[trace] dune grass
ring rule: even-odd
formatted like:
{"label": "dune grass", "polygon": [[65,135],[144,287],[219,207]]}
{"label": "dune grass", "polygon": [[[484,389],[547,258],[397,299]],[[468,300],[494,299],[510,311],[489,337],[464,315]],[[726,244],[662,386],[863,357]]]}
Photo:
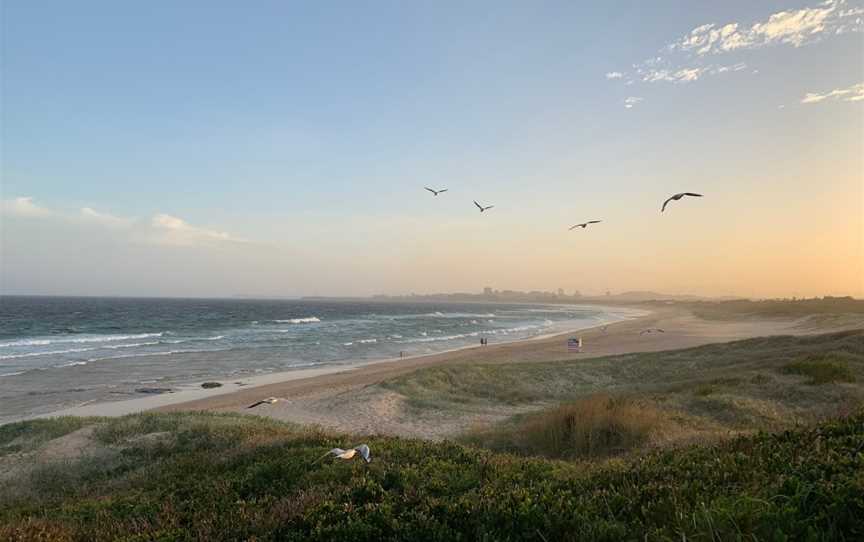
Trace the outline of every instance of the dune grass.
{"label": "dune grass", "polygon": [[621,454],[648,444],[653,438],[674,427],[671,416],[648,401],[627,397],[615,397],[605,394],[597,394],[549,409],[517,417],[508,423],[489,429],[472,432],[460,438],[462,442],[486,447],[498,451],[565,459],[594,459]]}
{"label": "dune grass", "polygon": [[[434,443],[393,437],[336,435],[256,417],[199,413],[143,414],[111,419],[65,418],[24,422],[0,427],[0,540],[597,540],[852,540],[864,538],[864,413],[855,407],[862,398],[861,376],[864,369],[864,330],[803,337],[769,337],[674,351],[616,356],[572,362],[450,366],[421,370],[382,385],[403,394],[414,411],[488,409],[531,406],[548,410],[525,414],[465,437],[462,443]],[[791,427],[692,446],[675,440],[675,449],[656,448],[690,427],[719,427],[726,435],[770,427]],[[368,442],[374,462],[317,461],[327,449]],[[59,444],[73,437],[87,440],[84,456],[58,457]],[[804,376],[829,380],[815,387],[787,368],[796,364],[806,365]],[[845,410],[845,417],[825,418]]]}
{"label": "dune grass", "polygon": [[705,319],[724,320],[735,319],[743,317],[753,317],[775,319],[791,319],[809,317],[826,317],[850,315],[864,316],[864,300],[856,299],[849,297],[824,297],[820,298],[793,300],[765,300],[759,301],[745,300],[685,302],[681,304],[687,307],[697,316]]}
{"label": "dune grass", "polygon": [[12,424],[0,425],[0,457],[8,454],[30,450],[49,440],[55,439],[82,428],[88,423],[85,419],[71,416],[66,416],[45,420],[33,420],[25,424]]}
{"label": "dune grass", "polygon": [[831,352],[823,355],[812,355],[786,365],[781,368],[782,373],[808,376],[807,384],[816,385],[838,382],[856,382],[855,373],[850,369],[848,360],[857,361],[854,357],[844,353]]}
{"label": "dune grass", "polygon": [[[383,383],[381,387],[402,394],[410,416],[442,414],[453,416],[478,412],[493,416],[497,412],[523,412],[551,407],[601,393],[638,398],[660,404],[664,409],[703,418],[705,425],[719,424],[718,430],[775,429],[832,415],[842,408],[854,407],[864,401],[864,329],[817,335],[764,337],[672,351],[631,354],[562,362],[490,364],[464,364],[422,369]],[[789,365],[801,360],[817,360],[816,371],[833,371],[818,392],[803,380],[789,373]]]}
{"label": "dune grass", "polygon": [[[690,447],[592,466],[503,454],[452,443],[433,443],[399,438],[334,436],[252,417],[187,413],[134,415],[116,420],[81,420],[82,425],[97,424],[93,443],[104,448],[93,457],[31,467],[0,486],[0,541],[53,540],[61,541],[142,540],[595,540],[860,539],[864,534],[864,411],[847,418],[822,423],[815,427],[735,439],[714,446]],[[315,461],[330,447],[354,444],[360,440],[370,444],[374,462]],[[66,421],[15,424],[9,431],[34,435],[43,442],[67,429]],[[164,433],[167,438],[149,439],[145,436]]]}

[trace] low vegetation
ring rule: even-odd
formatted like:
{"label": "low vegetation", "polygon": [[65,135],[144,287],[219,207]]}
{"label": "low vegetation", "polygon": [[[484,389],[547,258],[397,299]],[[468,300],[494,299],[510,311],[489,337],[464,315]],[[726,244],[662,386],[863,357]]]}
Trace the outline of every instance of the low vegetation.
{"label": "low vegetation", "polygon": [[38,447],[45,442],[58,438],[66,434],[79,429],[88,424],[88,420],[78,417],[67,416],[50,419],[31,420],[25,424],[12,424],[0,425],[0,457],[12,453],[29,451]]}
{"label": "low vegetation", "polygon": [[598,394],[540,412],[519,416],[509,422],[495,428],[469,433],[460,440],[464,442],[489,448],[524,455],[537,455],[551,458],[574,459],[594,459],[621,454],[646,445],[674,427],[674,423],[668,414],[649,402],[628,397],[614,397],[604,394]]}
{"label": "low vegetation", "polygon": [[[684,428],[674,433],[685,442],[692,436],[706,437],[704,428],[710,428],[719,436],[747,430],[776,430],[829,417],[864,403],[864,329],[817,335],[766,337],[671,351],[620,355],[574,361],[495,364],[463,364],[423,369],[383,383],[382,387],[399,394],[407,407],[406,416],[459,416],[478,413],[490,418],[504,419],[513,414],[523,414],[594,396],[599,393],[622,397],[661,409],[669,418],[690,419],[691,435]],[[507,420],[503,426],[488,429],[489,440],[494,449],[503,449],[516,420]],[[807,371],[808,379],[802,379],[795,371]],[[817,390],[810,382],[823,384]]]}
{"label": "low vegetation", "polygon": [[750,317],[768,319],[790,319],[819,316],[856,315],[864,318],[864,300],[856,299],[849,297],[824,297],[820,298],[785,300],[766,300],[760,301],[744,300],[688,302],[683,304],[689,308],[693,313],[701,318],[718,320],[735,319],[743,317]]}
{"label": "low vegetation", "polygon": [[823,355],[810,356],[783,366],[781,370],[786,374],[802,375],[809,378],[806,384],[817,385],[838,382],[856,382],[855,374],[850,368],[847,360],[851,358],[854,363],[855,359],[843,353],[831,353]]}
{"label": "low vegetation", "polygon": [[[405,398],[411,414],[518,411],[523,413],[461,437],[459,442],[433,442],[381,436],[344,436],[250,416],[198,413],[144,414],[115,418],[61,418],[0,425],[0,540],[171,540],[730,540],[864,540],[864,408],[864,330],[801,337],[769,337],[674,351],[623,355],[569,362],[447,366],[422,370],[382,384]],[[327,449],[361,443],[370,444],[374,460],[369,464],[320,458]]]}
{"label": "low vegetation", "polygon": [[[0,540],[167,540],[599,540],[788,540],[854,540],[864,536],[864,411],[849,417],[791,431],[738,438],[712,446],[695,446],[593,465],[519,457],[456,444],[364,436],[373,453],[372,464],[317,459],[330,447],[357,443],[358,438],[339,437],[251,417],[204,414],[143,414],[112,420],[80,419],[81,429],[64,420],[19,423],[4,427],[3,444],[23,436],[47,446],[90,430],[90,455],[41,464],[22,451],[3,456],[0,474]],[[30,467],[9,475],[8,467],[16,458]],[[595,401],[593,408],[610,408],[610,402]]]}

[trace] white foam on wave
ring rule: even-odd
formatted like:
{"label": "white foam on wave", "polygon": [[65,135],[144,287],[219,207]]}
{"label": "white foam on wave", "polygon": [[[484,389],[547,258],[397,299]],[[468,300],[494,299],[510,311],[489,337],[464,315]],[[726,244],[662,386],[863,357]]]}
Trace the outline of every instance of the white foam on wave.
{"label": "white foam on wave", "polygon": [[118,335],[101,335],[85,337],[66,337],[54,339],[39,339],[35,338],[27,339],[23,339],[6,343],[0,343],[0,347],[40,346],[44,346],[52,344],[69,343],[88,343],[111,342],[126,340],[159,337],[164,336],[163,332],[158,333],[149,333]]}
{"label": "white foam on wave", "polygon": [[88,348],[76,348],[64,350],[59,350],[40,352],[33,352],[16,354],[0,355],[0,360],[24,358],[51,355],[57,355],[71,353],[76,353],[97,350],[99,349],[95,347]]}
{"label": "white foam on wave", "polygon": [[[67,354],[86,352],[101,350],[112,350],[132,348],[154,346],[161,344],[179,344],[187,342],[200,341],[211,341],[224,339],[224,335],[210,337],[182,339],[166,341],[149,341],[145,342],[98,346],[45,351],[17,353],[0,355],[0,360],[14,359]],[[130,335],[124,336],[127,340],[133,338],[148,336],[161,336],[162,334],[141,334],[134,336]],[[92,343],[97,341],[93,340],[87,341],[82,340],[78,342],[88,342]],[[47,344],[51,344],[50,340]]]}
{"label": "white foam on wave", "polygon": [[358,341],[359,343],[364,344],[373,344],[378,342],[377,339],[373,338],[369,339],[362,339]]}
{"label": "white foam on wave", "polygon": [[317,323],[322,321],[318,317],[312,316],[310,317],[297,318],[287,319],[276,319],[272,321],[274,322],[281,323],[298,324]]}
{"label": "white foam on wave", "polygon": [[8,347],[31,346],[42,346],[51,344],[51,340],[37,339],[25,339],[6,343],[0,343],[0,347]]}
{"label": "white foam on wave", "polygon": [[[163,341],[168,344],[180,344],[188,342],[205,341],[212,341],[224,339],[225,338],[224,334],[211,337],[192,337],[181,339],[167,341]],[[159,344],[157,343],[145,343],[148,344]]]}
{"label": "white foam on wave", "polygon": [[432,312],[421,316],[427,317],[463,319],[472,318],[494,318],[498,316],[493,313],[459,313],[461,312],[445,313],[440,311]]}
{"label": "white foam on wave", "polygon": [[468,333],[429,337],[425,332],[421,332],[421,337],[412,338],[395,342],[404,343],[420,343],[444,341],[462,339],[473,337],[477,337],[481,335],[491,335],[502,334],[507,335],[514,332],[521,332],[535,330],[541,326],[535,325],[527,325],[510,328],[472,332]]}
{"label": "white foam on wave", "polygon": [[[160,344],[160,341],[149,341],[151,342],[135,343],[115,345],[110,345],[101,348],[110,349],[118,349],[138,347],[156,345]],[[97,348],[92,348],[92,350],[99,349]]]}
{"label": "white foam on wave", "polygon": [[497,318],[498,314],[492,313],[449,312],[435,311],[435,312],[416,314],[388,315],[370,315],[370,317],[380,319],[387,319],[392,321],[401,320],[410,320],[436,318],[439,319],[460,319]]}
{"label": "white foam on wave", "polygon": [[154,352],[138,353],[118,355],[114,356],[98,357],[88,359],[87,362],[94,362],[114,359],[133,358],[157,356],[166,356],[178,354],[191,353],[216,352],[222,351],[226,349],[188,349],[184,350],[172,350],[160,352]]}

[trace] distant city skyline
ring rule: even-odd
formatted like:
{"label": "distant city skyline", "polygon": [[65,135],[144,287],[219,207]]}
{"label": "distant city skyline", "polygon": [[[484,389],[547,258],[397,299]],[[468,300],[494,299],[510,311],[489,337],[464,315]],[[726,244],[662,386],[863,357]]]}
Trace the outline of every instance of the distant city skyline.
{"label": "distant city skyline", "polygon": [[[471,291],[495,284],[526,291],[551,287],[590,292],[641,290],[709,296],[780,297],[864,294],[864,0],[684,2],[471,2],[327,4],[185,2],[137,4],[97,1],[34,3],[12,0],[2,3],[2,95],[0,101],[0,294],[230,297],[250,292],[265,296],[340,296]],[[661,215],[663,201],[685,190],[705,195],[672,202]],[[590,220],[603,220],[586,228],[567,229]],[[495,207],[480,214],[473,201]],[[434,196],[423,187],[449,190]]]}

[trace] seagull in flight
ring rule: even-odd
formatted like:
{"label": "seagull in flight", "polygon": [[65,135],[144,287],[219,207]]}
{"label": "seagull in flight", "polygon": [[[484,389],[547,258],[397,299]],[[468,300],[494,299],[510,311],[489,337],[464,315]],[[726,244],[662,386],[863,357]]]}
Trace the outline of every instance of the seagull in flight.
{"label": "seagull in flight", "polygon": [[653,333],[655,332],[664,333],[666,332],[662,329],[658,328],[651,328],[640,331],[640,335],[647,333]]}
{"label": "seagull in flight", "polygon": [[679,193],[672,196],[665,200],[661,209],[661,213],[664,212],[667,205],[670,201],[677,201],[681,199],[686,196],[695,197],[703,197],[702,194],[687,192],[682,192],[684,193]]}
{"label": "seagull in flight", "polygon": [[475,200],[474,199],[474,203],[480,211],[481,213],[485,211],[494,207],[494,205],[485,206],[485,207],[481,205]]}
{"label": "seagull in flight", "polygon": [[265,399],[260,400],[248,406],[247,409],[251,409],[264,404],[274,404],[280,401],[285,401],[285,399],[276,397],[270,397]]}
{"label": "seagull in flight", "polygon": [[325,453],[319,460],[319,461],[329,455],[332,455],[337,458],[345,460],[349,460],[354,458],[359,453],[362,458],[368,463],[371,462],[371,456],[369,447],[365,444],[360,444],[360,445],[346,450],[339,448],[334,448]]}
{"label": "seagull in flight", "polygon": [[594,224],[602,222],[601,220],[593,220],[583,223],[574,225],[569,228],[568,231],[570,231],[578,227],[580,227],[584,229],[590,224]]}
{"label": "seagull in flight", "polygon": [[437,196],[441,193],[446,192],[449,190],[447,188],[436,190],[428,187],[424,187],[427,191],[431,192],[435,196]]}

